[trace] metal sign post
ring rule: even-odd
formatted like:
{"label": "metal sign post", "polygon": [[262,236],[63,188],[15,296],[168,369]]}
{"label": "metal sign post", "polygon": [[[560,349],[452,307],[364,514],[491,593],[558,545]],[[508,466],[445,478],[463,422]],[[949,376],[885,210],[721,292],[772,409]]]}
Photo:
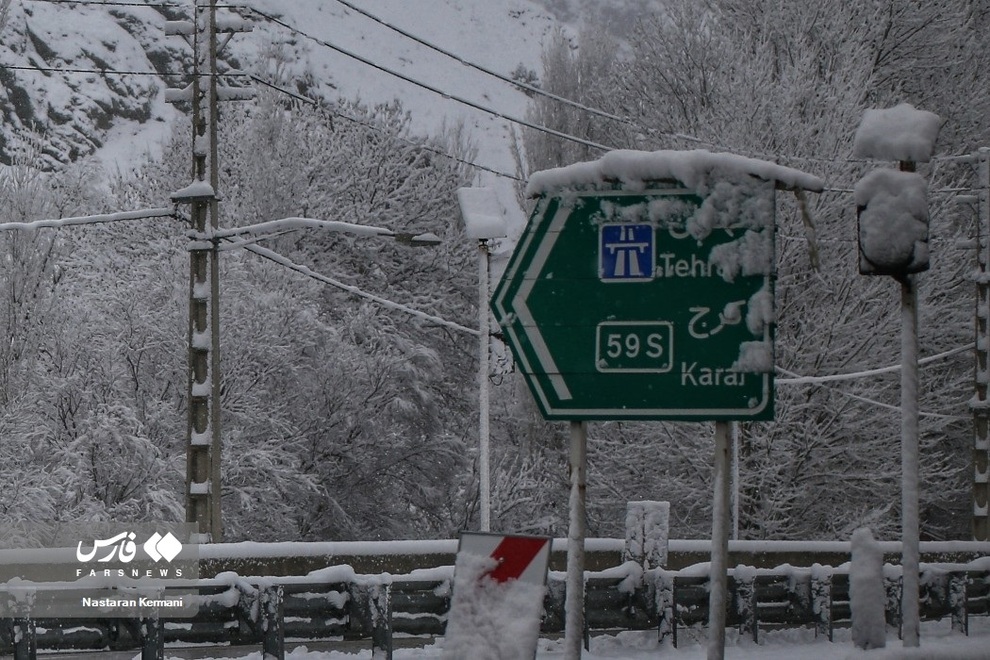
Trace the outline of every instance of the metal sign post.
{"label": "metal sign post", "polygon": [[565,660],[579,660],[581,656],[584,627],[584,588],[586,492],[587,448],[587,431],[585,422],[570,421],[570,487],[565,609],[565,629],[564,656]]}
{"label": "metal sign post", "polygon": [[730,428],[728,422],[715,422],[714,488],[711,561],[710,568],[709,616],[710,633],[707,660],[720,660],[724,658],[727,593],[728,549],[730,491],[729,483],[730,461]]}

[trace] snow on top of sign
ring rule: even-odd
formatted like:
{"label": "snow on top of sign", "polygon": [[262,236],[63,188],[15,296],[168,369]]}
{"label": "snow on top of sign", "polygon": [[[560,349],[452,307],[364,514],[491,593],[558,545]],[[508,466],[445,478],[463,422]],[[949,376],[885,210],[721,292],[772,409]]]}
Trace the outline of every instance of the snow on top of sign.
{"label": "snow on top of sign", "polygon": [[928,162],[931,158],[941,124],[941,118],[934,113],[916,109],[908,103],[903,103],[888,109],[876,109],[866,110],[854,138],[854,156],[861,158],[872,158],[886,160]]}
{"label": "snow on top of sign", "polygon": [[928,216],[927,183],[920,174],[889,169],[880,169],[868,173],[855,185],[854,192],[855,201],[860,210],[860,244],[864,257],[877,267],[894,268],[906,264],[925,263],[928,259]]}
{"label": "snow on top of sign", "polygon": [[631,189],[642,188],[645,182],[669,179],[674,179],[695,190],[707,192],[709,178],[713,175],[738,179],[749,175],[777,182],[784,187],[820,192],[824,187],[824,182],[816,176],[767,161],[726,153],[713,153],[706,150],[680,151],[661,150],[652,152],[629,150],[617,150],[605,154],[601,159],[533,173],[526,189],[527,196],[537,196],[577,186],[591,186],[617,181]]}
{"label": "snow on top of sign", "polygon": [[457,196],[468,238],[479,240],[502,238],[506,236],[506,224],[494,189],[489,187],[464,187],[457,190]]}

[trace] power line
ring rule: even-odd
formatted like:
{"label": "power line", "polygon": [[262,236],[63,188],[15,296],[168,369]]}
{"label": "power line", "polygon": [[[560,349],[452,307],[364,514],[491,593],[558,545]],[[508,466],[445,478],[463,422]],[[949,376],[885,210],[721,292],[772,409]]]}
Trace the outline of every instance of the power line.
{"label": "power line", "polygon": [[[188,72],[160,72],[152,70],[128,70],[101,68],[58,67],[35,65],[12,65],[0,63],[0,68],[12,70],[28,71],[46,73],[96,74],[101,75],[127,75],[157,77],[161,78],[165,76],[179,77],[188,76]],[[204,73],[199,76],[204,78],[213,77],[223,78],[234,77],[252,77],[247,74],[235,72],[212,74]],[[48,0],[32,0],[36,1],[50,1]]]}
{"label": "power line", "polygon": [[[851,380],[889,373],[897,372],[901,369],[901,365],[893,365],[891,366],[849,373],[820,376],[802,376],[779,367],[775,368],[789,377],[775,379],[775,383],[795,385],[804,384],[818,384],[829,382]],[[918,360],[919,365],[923,365],[943,359],[973,349],[975,344],[968,344]]]}
{"label": "power line", "polygon": [[[486,67],[465,59],[377,16],[346,0],[335,0],[340,4],[413,41],[473,69],[529,92],[551,99],[590,114],[621,123],[643,133],[686,141],[718,149],[768,160],[826,164],[871,163],[876,161],[858,158],[833,159],[771,154],[734,148],[683,133],[661,131],[640,126],[628,118],[601,110],[552,93],[535,86],[511,78]],[[496,117],[570,141],[607,152],[614,148],[568,134],[511,116],[462,98],[387,68],[305,32],[252,6],[240,4],[225,4],[216,6],[227,9],[239,9],[249,11],[323,46],[422,88]],[[188,4],[156,2],[147,3],[107,0],[27,0],[53,4],[166,8],[188,8]],[[0,65],[5,68],[54,72],[142,75],[182,75],[151,72],[27,67]],[[932,162],[972,159],[969,155],[933,156]],[[497,175],[519,180],[515,176],[492,172]],[[849,192],[843,189],[825,189],[830,192]]]}
{"label": "power line", "polygon": [[254,8],[248,8],[254,13],[269,21],[305,38],[375,69],[443,97],[504,120],[578,144],[605,152],[611,151],[615,148],[581,138],[516,117],[506,114],[470,100],[444,91],[439,88],[388,68],[362,56],[307,33],[271,15]]}
{"label": "power line", "polygon": [[306,266],[298,264],[281,254],[269,249],[256,245],[243,245],[243,248],[271,261],[322,283],[330,285],[357,296],[370,300],[387,308],[409,314],[423,320],[467,334],[478,336],[479,330],[471,328],[387,299],[365,291],[357,287],[318,273]]}
{"label": "power line", "polygon": [[340,4],[419,44],[454,60],[463,65],[533,94],[550,99],[598,117],[615,121],[643,133],[680,140],[717,148],[724,148],[714,143],[683,133],[667,132],[641,126],[628,118],[605,111],[547,91],[541,88],[509,77],[484,66],[465,59],[410,32],[392,24],[346,0],[335,0]]}
{"label": "power line", "polygon": [[136,2],[105,0],[25,0],[32,2],[41,2],[58,5],[62,4],[71,5],[80,5],[134,7],[165,8],[189,8],[188,3],[172,3],[150,2],[146,3]]}
{"label": "power line", "polygon": [[309,104],[334,116],[367,128],[387,135],[406,144],[475,169],[493,174],[499,177],[505,178],[519,182],[524,182],[523,178],[500,171],[448,153],[424,143],[415,141],[401,136],[389,133],[381,127],[325,105],[310,97],[292,91],[266,81],[251,74],[250,78],[257,83],[295,99]]}
{"label": "power line", "polygon": [[[860,159],[824,159],[820,158],[769,154],[762,152],[733,148],[686,134],[660,131],[639,126],[629,119],[590,107],[514,80],[480,65],[470,62],[403,29],[391,24],[345,0],[335,1],[422,45],[451,58],[464,65],[492,76],[516,86],[553,99],[592,114],[617,121],[644,133],[687,141],[721,150],[772,161],[781,161],[828,164],[840,164],[852,162],[873,162]],[[604,151],[616,149],[502,113],[417,80],[305,32],[279,19],[253,7],[244,8],[292,32],[376,69],[432,92],[494,116],[556,137]]]}
{"label": "power line", "polygon": [[[593,115],[623,123],[631,124],[629,119],[610,113],[598,109],[549,92],[543,89],[509,77],[488,68],[465,59],[422,38],[390,23],[346,0],[335,0],[340,4],[419,44],[454,60],[467,67],[496,78],[513,86],[524,90],[562,103]],[[694,139],[689,136],[682,136],[688,139]]]}
{"label": "power line", "polygon": [[160,77],[164,75],[183,75],[172,73],[161,73],[156,71],[142,70],[124,70],[97,68],[57,67],[47,67],[36,65],[10,65],[0,63],[0,68],[11,70],[29,71],[45,73],[63,73],[86,74],[151,76]]}

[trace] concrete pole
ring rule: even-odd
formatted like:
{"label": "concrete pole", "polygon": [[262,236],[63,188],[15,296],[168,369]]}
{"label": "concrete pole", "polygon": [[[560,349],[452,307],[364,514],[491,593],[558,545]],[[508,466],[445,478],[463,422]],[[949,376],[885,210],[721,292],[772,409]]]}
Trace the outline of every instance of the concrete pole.
{"label": "concrete pole", "polygon": [[585,558],[584,553],[586,506],[587,433],[586,422],[572,421],[570,425],[570,485],[568,545],[566,581],[564,660],[580,660],[582,653],[582,647],[584,623],[584,574]]}
{"label": "concrete pole", "polygon": [[902,434],[902,563],[903,575],[902,588],[903,646],[916,648],[920,643],[919,592],[920,538],[919,520],[918,353],[917,289],[915,277],[908,274],[901,283],[901,306],[902,328],[901,346],[902,358],[901,382]]}
{"label": "concrete pole", "polygon": [[709,617],[709,642],[707,652],[707,660],[723,660],[725,653],[728,553],[729,516],[730,498],[730,422],[715,422],[714,490],[711,559],[710,568]]}
{"label": "concrete pole", "polygon": [[[190,250],[189,355],[186,497],[186,521],[199,525],[200,540],[218,542],[222,539],[220,496],[221,421],[219,406],[220,379],[219,342],[219,281],[217,245],[207,246],[202,241]],[[217,136],[216,15],[216,0],[195,0],[194,63],[192,105],[193,139],[193,180],[211,185],[212,194],[191,200],[191,217],[194,230],[202,235],[217,228],[219,210],[216,195],[218,180],[217,155]]]}
{"label": "concrete pole", "polygon": [[990,540],[990,524],[988,520],[990,496],[990,411],[987,404],[990,375],[990,360],[987,355],[990,350],[990,278],[988,274],[990,261],[990,148],[980,148],[977,157],[979,180],[977,232],[978,274],[977,280],[976,329],[975,404],[972,408],[974,419],[972,510],[972,540],[983,541]]}
{"label": "concrete pole", "polygon": [[478,271],[479,287],[479,369],[478,377],[479,385],[479,488],[480,510],[480,530],[484,532],[490,531],[491,527],[490,446],[489,366],[490,335],[489,312],[489,262],[490,258],[487,240],[479,240],[479,267]]}

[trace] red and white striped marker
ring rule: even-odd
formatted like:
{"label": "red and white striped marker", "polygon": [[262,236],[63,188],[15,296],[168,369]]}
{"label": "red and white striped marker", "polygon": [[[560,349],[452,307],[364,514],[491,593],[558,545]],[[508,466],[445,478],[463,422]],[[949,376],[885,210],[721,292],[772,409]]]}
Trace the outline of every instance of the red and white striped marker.
{"label": "red and white striped marker", "polygon": [[488,657],[509,660],[525,660],[535,658],[538,641],[551,543],[549,538],[528,536],[465,532],[460,537],[454,580],[454,588],[442,651],[442,660],[461,660],[478,656],[478,649],[485,649]]}
{"label": "red and white striped marker", "polygon": [[465,553],[480,556],[489,556],[497,562],[496,566],[484,575],[499,583],[516,580],[539,585],[545,584],[551,546],[550,539],[545,537],[465,532],[461,534],[458,554]]}

